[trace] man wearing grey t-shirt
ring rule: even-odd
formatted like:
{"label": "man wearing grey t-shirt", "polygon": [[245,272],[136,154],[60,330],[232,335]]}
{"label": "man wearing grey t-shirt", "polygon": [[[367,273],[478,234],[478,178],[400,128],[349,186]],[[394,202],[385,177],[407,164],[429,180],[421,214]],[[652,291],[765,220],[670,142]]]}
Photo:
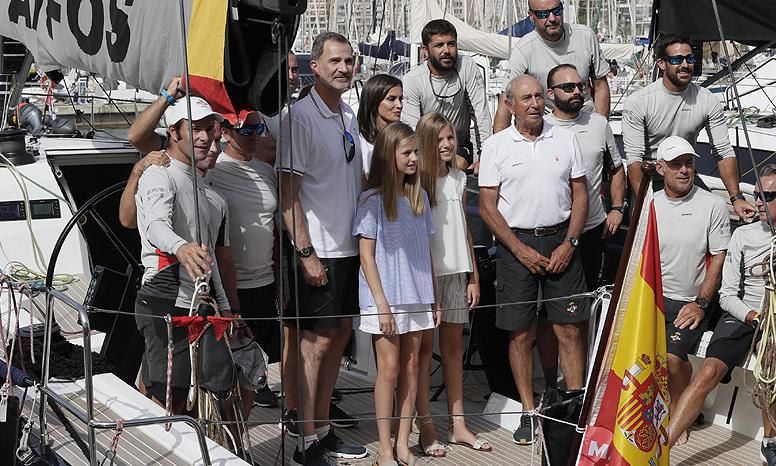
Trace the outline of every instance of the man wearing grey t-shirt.
{"label": "man wearing grey t-shirt", "polygon": [[[696,154],[689,142],[677,136],[670,136],[661,143],[658,149],[657,171],[664,179],[664,188],[653,195],[659,237],[662,284],[668,359],[669,387],[672,410],[689,383],[692,375],[692,367],[688,359],[688,353],[694,349],[706,328],[706,316],[711,302],[720,286],[722,269],[730,238],[730,223],[727,208],[721,198],[694,185],[695,165]],[[679,444],[687,442],[687,432],[678,439]]]}
{"label": "man wearing grey t-shirt", "polygon": [[[403,107],[401,120],[414,128],[424,113],[439,112],[451,121],[455,129],[458,141],[459,155],[466,159],[467,165],[478,161],[482,142],[492,134],[492,121],[485,94],[485,86],[482,72],[474,61],[468,56],[459,56],[457,49],[457,31],[451,23],[442,19],[436,19],[426,24],[421,32],[423,47],[428,56],[428,61],[410,70],[403,78]],[[474,115],[476,152],[471,141],[470,126],[472,113]]]}
{"label": "man wearing grey t-shirt", "polygon": [[672,35],[664,38],[654,47],[657,64],[663,74],[661,79],[634,93],[626,100],[623,112],[622,131],[628,168],[628,176],[632,189],[637,192],[642,179],[641,164],[645,161],[653,161],[658,146],[666,137],[674,135],[679,136],[694,144],[701,129],[706,128],[712,153],[717,160],[720,176],[728,192],[736,214],[745,219],[753,217],[756,211],[744,198],[739,187],[739,179],[735,153],[730,143],[721,103],[710,91],[691,82],[696,57],[692,52],[690,37]]}
{"label": "man wearing grey t-shirt", "polygon": [[[610,93],[607,78],[609,65],[604,58],[595,34],[589,27],[578,24],[564,24],[564,9],[561,0],[528,0],[529,16],[536,29],[519,40],[513,50],[509,60],[510,78],[524,74],[534,76],[544,87],[549,71],[555,66],[566,63],[575,65],[586,86],[590,86],[590,90],[585,89],[585,110],[595,111],[608,118],[610,103]],[[511,116],[506,106],[505,93],[502,92],[494,122],[494,133],[510,126]],[[548,108],[552,109],[552,102],[547,102]]]}

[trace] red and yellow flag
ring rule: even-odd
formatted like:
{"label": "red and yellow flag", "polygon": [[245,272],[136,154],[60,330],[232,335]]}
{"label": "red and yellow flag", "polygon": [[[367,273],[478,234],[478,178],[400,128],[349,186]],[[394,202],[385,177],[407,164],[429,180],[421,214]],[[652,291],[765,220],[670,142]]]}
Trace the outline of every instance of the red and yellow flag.
{"label": "red and yellow flag", "polygon": [[224,83],[224,71],[228,0],[193,0],[188,34],[187,55],[190,80],[189,84],[192,95],[198,95],[205,99],[215,111],[221,114],[233,124],[239,119],[244,119],[246,114],[252,110],[231,99]]}
{"label": "red and yellow flag", "polygon": [[[669,401],[665,325],[663,307],[661,271],[658,236],[654,205],[648,202],[646,230],[641,237],[637,232],[637,241],[643,241],[639,260],[632,274],[630,292],[621,294],[614,330],[615,337],[610,342],[609,352],[610,370],[602,379],[597,397],[600,401],[598,413],[586,430],[580,453],[579,465],[669,465],[669,458],[667,426]],[[629,281],[626,273],[625,288]]]}

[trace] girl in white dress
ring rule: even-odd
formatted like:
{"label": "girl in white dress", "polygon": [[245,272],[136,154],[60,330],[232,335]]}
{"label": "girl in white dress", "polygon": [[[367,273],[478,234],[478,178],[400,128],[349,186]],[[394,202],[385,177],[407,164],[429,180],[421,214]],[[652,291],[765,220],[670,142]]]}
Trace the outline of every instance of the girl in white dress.
{"label": "girl in white dress", "polygon": [[[454,166],[457,142],[455,132],[450,121],[438,113],[430,113],[423,116],[417,125],[421,178],[421,183],[429,195],[432,208],[432,218],[436,228],[430,239],[437,291],[442,312],[442,323],[439,329],[439,346],[442,358],[442,367],[450,420],[448,434],[449,443],[461,445],[480,451],[492,451],[491,445],[468,430],[465,422],[463,400],[463,332],[465,324],[469,322],[469,311],[478,305],[480,292],[478,275],[471,237],[465,217],[466,195],[466,175]],[[437,457],[445,456],[449,449],[437,441],[435,430],[431,421],[429,397],[430,369],[434,344],[434,330],[424,332],[421,344],[417,406],[420,447],[427,455]]]}

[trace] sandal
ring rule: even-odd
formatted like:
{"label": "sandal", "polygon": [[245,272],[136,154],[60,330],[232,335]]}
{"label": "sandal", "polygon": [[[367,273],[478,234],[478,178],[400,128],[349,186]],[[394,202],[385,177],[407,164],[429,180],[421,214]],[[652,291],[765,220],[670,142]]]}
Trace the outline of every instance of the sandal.
{"label": "sandal", "polygon": [[379,463],[380,452],[378,451],[376,455],[372,464],[372,466],[399,466],[399,465],[395,459],[384,463]]}
{"label": "sandal", "polygon": [[476,451],[487,452],[492,452],[492,447],[489,442],[485,439],[479,437],[479,435],[475,435],[475,441],[473,445],[467,442],[461,442],[456,440],[452,430],[454,425],[461,422],[464,422],[464,418],[454,419],[459,416],[453,416],[453,422],[449,424],[448,433],[448,438],[449,444],[454,445],[463,446],[471,449]]}
{"label": "sandal", "polygon": [[437,440],[428,446],[424,446],[422,440],[422,434],[420,433],[421,427],[433,422],[429,416],[424,416],[422,417],[416,417],[414,425],[415,424],[418,429],[418,447],[425,456],[435,458],[442,458],[447,456],[447,452],[451,451],[450,447],[441,443]]}

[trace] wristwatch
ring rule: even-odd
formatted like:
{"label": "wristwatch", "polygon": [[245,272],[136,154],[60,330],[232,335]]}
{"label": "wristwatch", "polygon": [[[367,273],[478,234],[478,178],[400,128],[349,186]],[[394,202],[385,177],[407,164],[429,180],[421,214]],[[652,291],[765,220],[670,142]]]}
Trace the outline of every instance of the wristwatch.
{"label": "wristwatch", "polygon": [[735,203],[736,200],[745,200],[745,198],[743,194],[739,192],[733,196],[730,197],[730,199],[731,205]]}
{"label": "wristwatch", "polygon": [[296,250],[297,255],[301,258],[306,258],[311,256],[315,251],[312,245],[305,247]]}
{"label": "wristwatch", "polygon": [[622,206],[613,206],[609,209],[610,213],[612,211],[616,211],[624,215],[625,206],[624,205]]}
{"label": "wristwatch", "polygon": [[695,299],[695,303],[697,304],[699,308],[705,311],[708,309],[709,305],[709,301],[703,298],[699,297]]}
{"label": "wristwatch", "polygon": [[573,247],[577,247],[579,243],[579,241],[576,237],[570,236],[565,238],[566,241],[570,242]]}

